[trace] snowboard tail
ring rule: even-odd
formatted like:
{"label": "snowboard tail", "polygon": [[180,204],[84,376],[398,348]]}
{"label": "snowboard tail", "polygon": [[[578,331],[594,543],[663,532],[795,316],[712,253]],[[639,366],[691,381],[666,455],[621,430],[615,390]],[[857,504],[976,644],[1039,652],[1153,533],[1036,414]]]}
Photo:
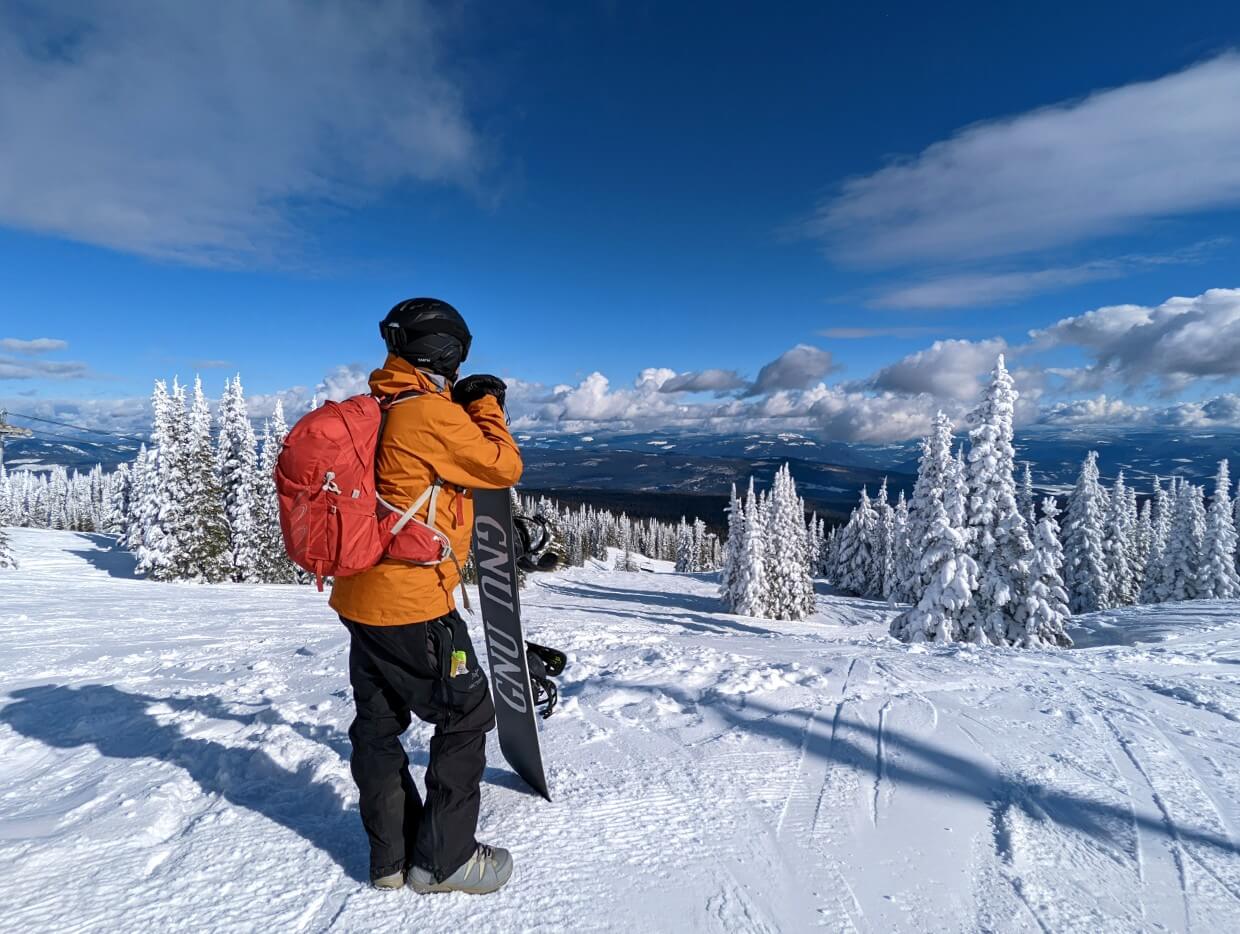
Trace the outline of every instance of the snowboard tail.
{"label": "snowboard tail", "polygon": [[520,614],[519,589],[510,490],[475,490],[474,558],[477,571],[481,614],[494,698],[500,747],[505,759],[525,782],[546,799],[550,800],[540,749],[536,705]]}

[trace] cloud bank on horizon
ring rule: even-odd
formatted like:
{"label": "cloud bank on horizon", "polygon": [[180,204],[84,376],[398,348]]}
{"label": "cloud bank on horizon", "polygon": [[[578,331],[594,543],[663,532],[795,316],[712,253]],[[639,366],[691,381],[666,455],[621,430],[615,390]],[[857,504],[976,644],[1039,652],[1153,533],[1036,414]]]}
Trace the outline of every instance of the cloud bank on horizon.
{"label": "cloud bank on horizon", "polygon": [[[615,386],[606,375],[594,371],[576,383],[548,386],[509,375],[508,407],[515,430],[546,433],[675,430],[702,432],[800,432],[833,440],[886,443],[924,436],[936,411],[944,411],[960,424],[976,401],[999,353],[1006,356],[1020,395],[1016,416],[1021,427],[1102,425],[1240,429],[1240,395],[1229,390],[1240,375],[1240,289],[1215,289],[1193,298],[1175,297],[1157,306],[1119,305],[1096,309],[1030,332],[1027,341],[1015,344],[999,338],[937,341],[862,378],[828,384],[826,377],[837,369],[829,352],[798,345],[761,367],[752,381],[731,370],[677,371],[671,368],[647,367],[628,385]],[[312,387],[294,386],[280,392],[250,396],[250,415],[264,418],[278,400],[294,415],[325,399],[340,399],[367,391],[368,367],[341,364]],[[124,399],[113,402],[23,401],[20,407],[35,414],[90,417],[103,427],[135,429],[148,417],[144,399]],[[1128,402],[1114,394],[1143,388],[1168,397],[1192,384],[1215,390],[1201,399],[1151,405]],[[1066,349],[1082,356],[1079,367],[1046,366],[1039,357]],[[30,345],[66,347],[63,341],[39,338]],[[1096,394],[1082,398],[1063,398],[1084,388]],[[24,342],[8,337],[0,346],[19,346]]]}

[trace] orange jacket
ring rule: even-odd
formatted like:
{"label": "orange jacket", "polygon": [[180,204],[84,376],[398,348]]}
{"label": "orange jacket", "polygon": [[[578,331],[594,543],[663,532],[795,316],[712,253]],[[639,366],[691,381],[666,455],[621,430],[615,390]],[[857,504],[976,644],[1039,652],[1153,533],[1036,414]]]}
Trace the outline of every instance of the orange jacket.
{"label": "orange jacket", "polygon": [[[390,408],[377,458],[379,496],[395,508],[405,510],[439,477],[444,483],[436,509],[435,526],[447,536],[459,561],[464,564],[471,544],[474,510],[471,488],[499,489],[517,484],[523,469],[520,453],[507,427],[503,411],[494,397],[486,396],[465,408],[452,401],[449,390],[439,388],[430,377],[398,357],[389,355],[383,368],[371,372],[371,391],[383,396],[420,388],[424,393]],[[365,624],[383,626],[422,622],[445,615],[454,608],[459,576],[451,559],[433,567],[417,566],[388,559],[363,572],[335,580],[329,605],[345,618]],[[415,517],[426,522],[429,505],[419,511]]]}

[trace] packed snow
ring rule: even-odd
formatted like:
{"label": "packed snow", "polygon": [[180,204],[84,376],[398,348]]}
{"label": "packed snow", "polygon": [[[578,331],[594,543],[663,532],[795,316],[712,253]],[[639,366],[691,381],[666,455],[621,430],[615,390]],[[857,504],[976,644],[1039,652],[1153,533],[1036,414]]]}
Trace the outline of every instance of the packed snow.
{"label": "packed snow", "polygon": [[[524,593],[528,636],[568,652],[561,706],[542,732],[553,803],[527,792],[490,743],[479,838],[512,848],[517,870],[508,888],[486,897],[377,892],[365,886],[366,848],[348,768],[350,707],[345,632],[313,588],[274,585],[161,583],[133,578],[134,560],[106,536],[15,528],[9,532],[18,568],[0,570],[0,901],[2,930],[526,931],[657,930],[718,931],[1224,931],[1240,929],[1240,602],[1208,600],[1128,607],[1073,618],[1074,650],[1011,650],[962,644],[905,646],[886,635],[894,612],[883,603],[819,592],[816,613],[799,623],[723,615],[716,574],[674,574],[668,564],[638,558],[646,572],[613,571],[605,562],[533,578]],[[424,764],[429,728],[416,724],[407,737],[415,772]]]}

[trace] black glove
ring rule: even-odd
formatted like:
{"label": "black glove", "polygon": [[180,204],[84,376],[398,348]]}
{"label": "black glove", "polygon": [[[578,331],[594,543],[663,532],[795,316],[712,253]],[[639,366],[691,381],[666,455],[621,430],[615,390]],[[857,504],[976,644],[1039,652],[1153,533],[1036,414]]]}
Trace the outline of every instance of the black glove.
{"label": "black glove", "polygon": [[487,395],[491,395],[495,397],[502,409],[505,405],[507,385],[496,376],[479,374],[465,377],[455,382],[452,388],[451,394],[454,401],[460,405],[467,406]]}

